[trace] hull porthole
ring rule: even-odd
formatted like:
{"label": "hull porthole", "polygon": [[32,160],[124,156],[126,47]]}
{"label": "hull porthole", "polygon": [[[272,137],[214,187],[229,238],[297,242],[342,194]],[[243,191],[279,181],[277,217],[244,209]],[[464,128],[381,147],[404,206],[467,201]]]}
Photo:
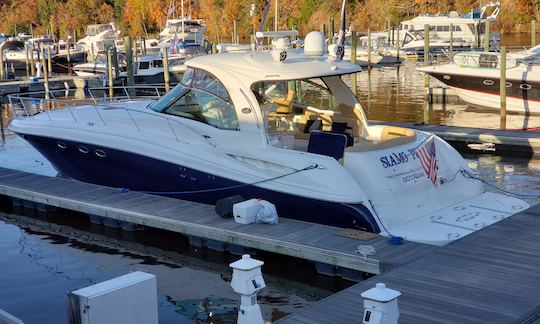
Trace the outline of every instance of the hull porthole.
{"label": "hull porthole", "polygon": [[106,157],[107,154],[105,153],[106,152],[100,149],[96,149],[95,152],[95,154],[99,157],[103,158]]}
{"label": "hull porthole", "polygon": [[87,147],[83,146],[78,146],[78,149],[81,153],[86,154],[90,151],[89,150]]}

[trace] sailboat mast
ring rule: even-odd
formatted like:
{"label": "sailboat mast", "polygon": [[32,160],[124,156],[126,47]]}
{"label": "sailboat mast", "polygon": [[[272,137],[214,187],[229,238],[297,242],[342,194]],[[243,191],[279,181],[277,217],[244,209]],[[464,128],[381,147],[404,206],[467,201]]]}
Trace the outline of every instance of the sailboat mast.
{"label": "sailboat mast", "polygon": [[184,17],[184,0],[182,0],[181,3],[181,12],[182,18],[181,16],[182,35],[182,39],[184,43],[185,41],[185,34]]}
{"label": "sailboat mast", "polygon": [[274,28],[276,32],[278,29],[278,0],[275,0],[275,11]]}

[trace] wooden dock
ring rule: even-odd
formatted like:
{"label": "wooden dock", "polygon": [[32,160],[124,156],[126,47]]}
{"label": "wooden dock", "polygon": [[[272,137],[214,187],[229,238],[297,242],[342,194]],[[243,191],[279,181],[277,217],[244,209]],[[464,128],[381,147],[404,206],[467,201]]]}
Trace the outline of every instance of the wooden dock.
{"label": "wooden dock", "polygon": [[[387,238],[359,231],[352,231],[341,228],[281,218],[278,225],[258,224],[243,225],[237,223],[232,219],[223,219],[215,213],[214,206],[136,192],[122,192],[118,189],[58,178],[54,178],[2,168],[0,168],[0,195],[85,213],[119,221],[153,227],[207,240],[222,242],[299,258],[336,267],[377,274],[389,269],[406,264],[436,248],[432,246],[410,242],[400,245],[390,245]],[[366,258],[355,252],[358,245],[371,245],[377,253]],[[368,236],[365,240],[357,238]]]}
{"label": "wooden dock", "polygon": [[527,210],[463,238],[439,249],[429,251],[426,256],[396,269],[371,278],[346,289],[285,318],[277,322],[282,324],[299,323],[361,323],[363,315],[363,301],[360,294],[381,282],[402,293],[398,300],[400,315],[399,323],[533,323],[540,318],[540,204]]}
{"label": "wooden dock", "polygon": [[450,143],[461,151],[470,149],[469,144],[483,144],[487,148],[487,152],[502,155],[508,155],[525,158],[530,158],[536,155],[540,155],[540,132],[513,130],[502,130],[436,125],[420,125],[409,123],[381,122],[375,121],[371,124],[388,125],[410,128],[433,133]]}

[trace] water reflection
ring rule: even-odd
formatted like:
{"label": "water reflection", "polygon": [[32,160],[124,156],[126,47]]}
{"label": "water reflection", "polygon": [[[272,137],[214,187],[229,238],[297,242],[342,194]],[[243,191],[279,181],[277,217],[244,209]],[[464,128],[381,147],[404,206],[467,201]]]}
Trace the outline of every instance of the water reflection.
{"label": "water reflection", "polygon": [[[399,66],[376,67],[370,71],[365,71],[358,74],[358,91],[357,96],[370,120],[417,123],[454,126],[497,129],[500,127],[499,110],[472,107],[463,102],[450,90],[441,90],[439,81],[431,79],[430,82],[434,96],[426,98],[424,87],[424,74],[415,70],[423,63],[408,60]],[[524,129],[532,129],[540,127],[540,115],[527,116],[522,114],[509,112],[507,116],[507,129],[519,130]],[[346,82],[350,83],[350,78],[346,78]]]}
{"label": "water reflection", "polygon": [[[173,323],[184,317],[197,323],[233,323],[236,319],[238,296],[230,289],[231,271],[227,263],[237,260],[240,256],[189,247],[186,237],[163,231],[151,230],[130,233],[92,224],[84,216],[75,213],[47,215],[36,214],[32,211],[21,209],[15,214],[0,213],[0,266],[2,277],[10,279],[0,281],[0,307],[29,323],[59,323],[67,321],[65,292],[136,270],[146,271],[155,274],[158,279],[160,323]],[[342,280],[325,278],[329,282],[313,279],[319,277],[313,267],[305,262],[278,257],[274,258],[263,253],[255,256],[266,261],[264,272],[268,288],[262,291],[259,302],[265,319],[276,320],[353,283]],[[291,267],[297,269],[303,276],[300,281],[297,274],[290,274]]]}

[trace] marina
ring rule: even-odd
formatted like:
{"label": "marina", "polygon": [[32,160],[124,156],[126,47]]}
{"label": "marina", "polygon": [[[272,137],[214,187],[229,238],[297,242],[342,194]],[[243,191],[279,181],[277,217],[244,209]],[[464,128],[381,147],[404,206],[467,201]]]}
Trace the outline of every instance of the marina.
{"label": "marina", "polygon": [[[38,16],[26,17],[19,3],[0,4],[0,31],[10,31],[0,36],[0,266],[0,323],[234,323],[241,324],[286,323],[538,323],[540,319],[539,235],[540,193],[540,115],[537,111],[540,50],[537,41],[538,14],[528,6],[517,7],[498,2],[462,4],[404,4],[408,9],[385,10],[375,1],[312,4],[244,3],[155,0],[153,4],[96,0],[91,8],[81,0],[64,0],[33,6]],[[507,31],[530,31],[521,39]]]}

